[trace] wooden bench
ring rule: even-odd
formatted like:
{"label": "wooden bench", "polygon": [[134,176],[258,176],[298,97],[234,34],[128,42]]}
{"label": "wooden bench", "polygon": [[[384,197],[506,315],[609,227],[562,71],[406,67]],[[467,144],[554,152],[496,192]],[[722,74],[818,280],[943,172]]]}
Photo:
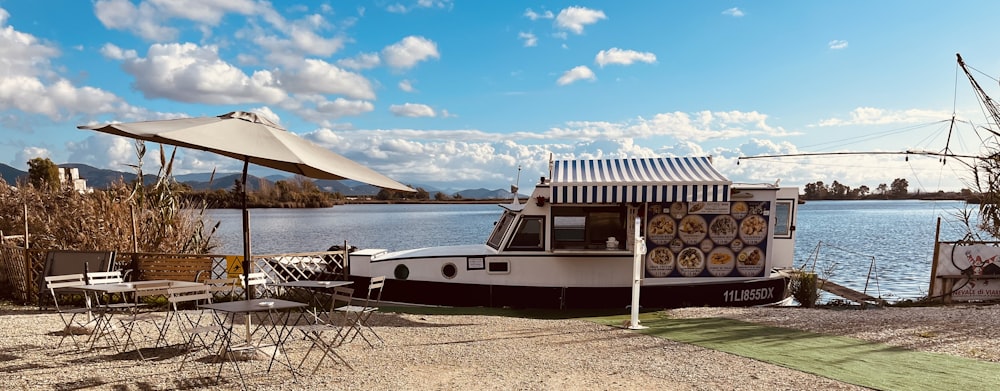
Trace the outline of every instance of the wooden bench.
{"label": "wooden bench", "polygon": [[969,275],[959,274],[957,275],[940,275],[935,277],[943,280],[942,291],[942,302],[946,304],[952,303],[952,298],[951,296],[954,290],[954,285],[957,281],[969,278],[970,279],[1000,279],[1000,274],[976,275]]}
{"label": "wooden bench", "polygon": [[213,267],[213,261],[211,257],[204,257],[194,256],[190,257],[172,256],[146,256],[138,259],[136,272],[138,280],[166,280],[202,282],[211,277],[211,271]]}

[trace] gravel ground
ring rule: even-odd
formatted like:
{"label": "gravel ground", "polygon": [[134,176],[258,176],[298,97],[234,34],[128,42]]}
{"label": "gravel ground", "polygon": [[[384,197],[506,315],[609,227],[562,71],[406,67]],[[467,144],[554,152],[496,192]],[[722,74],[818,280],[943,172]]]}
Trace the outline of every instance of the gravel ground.
{"label": "gravel ground", "polygon": [[[372,349],[359,338],[337,350],[351,366],[328,359],[314,375],[303,369],[294,380],[286,368],[277,366],[267,373],[265,359],[241,363],[248,389],[423,390],[478,389],[514,390],[619,389],[719,390],[860,390],[864,388],[721,352],[639,334],[622,328],[602,326],[580,320],[542,320],[488,316],[375,314],[375,329],[385,340]],[[219,367],[204,353],[197,353],[180,369],[182,354],[174,348],[143,350],[154,359],[139,361],[134,352],[118,353],[113,349],[99,347],[91,351],[77,351],[68,340],[57,348],[63,323],[51,312],[7,305],[0,308],[0,388],[8,390],[29,389],[163,390],[168,389],[234,389],[242,386],[232,366],[225,366],[220,380],[215,375]],[[1000,333],[994,324],[1000,317],[1000,306],[966,306],[846,310],[787,308],[689,308],[666,311],[673,317],[727,317],[765,324],[786,326],[990,361],[1000,361]],[[299,363],[309,344],[295,337],[287,344],[289,361]],[[315,365],[315,353],[305,363]],[[180,340],[181,336],[171,332],[171,340]]]}

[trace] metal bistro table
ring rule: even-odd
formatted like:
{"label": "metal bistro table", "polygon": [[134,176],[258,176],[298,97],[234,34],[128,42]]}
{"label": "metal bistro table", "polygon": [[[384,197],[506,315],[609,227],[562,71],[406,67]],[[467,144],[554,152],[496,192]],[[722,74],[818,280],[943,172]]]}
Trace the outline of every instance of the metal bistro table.
{"label": "metal bistro table", "polygon": [[[136,303],[110,303],[106,300],[102,301],[98,297],[105,295],[134,293],[145,287],[162,288],[165,292],[167,288],[178,287],[198,286],[204,284],[188,281],[160,280],[150,280],[146,281],[139,281],[118,283],[96,284],[80,286],[79,288],[94,296],[92,309],[96,310],[97,320],[95,324],[95,329],[89,340],[92,350],[98,339],[107,336],[113,336],[112,317],[123,309],[128,309]],[[91,301],[88,296],[88,307]],[[116,346],[118,341],[112,341]],[[160,337],[156,342],[159,343]]]}
{"label": "metal bistro table", "polygon": [[[243,375],[238,363],[238,358],[233,355],[233,351],[248,351],[255,354],[258,350],[265,351],[271,348],[270,357],[267,369],[268,373],[279,354],[285,357],[285,364],[295,380],[295,372],[287,355],[281,350],[285,341],[292,334],[294,322],[289,323],[289,318],[295,313],[302,317],[302,311],[288,311],[308,306],[304,303],[270,298],[257,299],[215,303],[199,305],[198,307],[213,310],[217,322],[224,332],[224,345],[220,351],[220,364],[217,375],[217,379],[221,377],[221,372],[226,361],[232,362],[245,389],[245,383]],[[247,335],[244,346],[234,347],[234,340],[235,334],[233,330],[236,314],[246,314]],[[249,331],[252,316],[257,318],[258,327],[253,332]],[[253,340],[253,336],[259,329],[264,334],[256,344]],[[269,341],[264,343],[265,336]]]}
{"label": "metal bistro table", "polygon": [[335,288],[353,284],[353,281],[345,280],[296,280],[270,284],[273,286],[288,288],[294,288],[287,291],[292,292],[302,292],[300,293],[290,293],[297,299],[308,302],[312,308],[322,308],[324,307],[320,293]]}

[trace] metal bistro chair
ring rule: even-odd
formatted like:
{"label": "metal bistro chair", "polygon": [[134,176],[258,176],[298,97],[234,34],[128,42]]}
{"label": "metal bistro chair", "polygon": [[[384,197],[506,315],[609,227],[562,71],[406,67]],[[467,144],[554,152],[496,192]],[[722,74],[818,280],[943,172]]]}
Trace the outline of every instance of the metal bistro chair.
{"label": "metal bistro chair", "polygon": [[[61,346],[66,337],[69,336],[77,349],[81,349],[79,343],[76,339],[76,334],[88,334],[86,328],[92,321],[90,318],[90,310],[89,306],[68,308],[64,305],[60,305],[59,297],[66,295],[86,295],[83,291],[76,288],[87,285],[83,274],[71,274],[67,275],[46,276],[44,279],[46,286],[50,293],[55,309],[59,315],[64,325],[64,329],[57,348]],[[87,322],[82,322],[77,321],[76,317],[82,314],[87,318]]]}
{"label": "metal bistro chair", "polygon": [[350,305],[354,289],[347,287],[336,287],[330,299],[330,304],[326,313],[316,317],[313,324],[296,327],[311,344],[299,365],[301,367],[314,349],[318,348],[323,354],[317,362],[312,372],[314,374],[327,357],[336,357],[349,368],[353,369],[349,363],[334,350],[341,346],[350,332],[353,328],[354,319],[348,320],[345,313],[341,320],[337,321],[337,308],[341,308],[338,304]]}
{"label": "metal bistro chair", "polygon": [[236,287],[239,286],[241,279],[233,277],[231,278],[213,278],[205,280],[205,284],[208,286],[209,290],[213,297],[213,301],[215,299],[223,298],[227,300],[232,300],[234,297]]}
{"label": "metal bistro chair", "polygon": [[253,297],[258,297],[256,289],[259,285],[263,289],[259,296],[260,297],[269,297],[269,292],[267,286],[268,275],[264,272],[255,272],[248,275],[240,277],[242,285],[244,289],[254,289],[250,296]]}
{"label": "metal bistro chair", "polygon": [[[345,336],[346,343],[352,341],[358,336],[361,336],[370,347],[374,347],[374,343],[365,336],[365,330],[380,342],[384,343],[384,341],[375,331],[370,323],[371,316],[378,311],[385,280],[385,276],[377,276],[370,279],[366,296],[363,300],[362,305],[347,305],[334,309],[344,314],[345,318],[351,319],[348,323],[351,328]],[[350,337],[349,341],[346,337]]]}
{"label": "metal bistro chair", "polygon": [[[125,341],[121,344],[120,351],[125,353],[130,345],[135,347],[140,360],[145,360],[138,338],[140,335],[143,341],[154,340],[154,347],[158,346],[160,342],[164,338],[166,331],[166,318],[162,313],[146,302],[155,298],[168,296],[169,282],[157,282],[136,287],[132,297],[134,301],[127,311],[128,316],[120,319]],[[152,338],[142,326],[149,325],[156,332]]]}
{"label": "metal bistro chair", "polygon": [[168,330],[171,323],[176,320],[182,335],[186,337],[183,347],[185,353],[178,371],[182,370],[191,353],[202,350],[211,351],[212,347],[221,337],[222,327],[218,325],[210,310],[201,309],[187,310],[180,309],[183,305],[211,304],[214,296],[210,286],[192,286],[190,287],[180,287],[168,289],[168,301],[170,305],[170,310],[163,328],[163,333]]}

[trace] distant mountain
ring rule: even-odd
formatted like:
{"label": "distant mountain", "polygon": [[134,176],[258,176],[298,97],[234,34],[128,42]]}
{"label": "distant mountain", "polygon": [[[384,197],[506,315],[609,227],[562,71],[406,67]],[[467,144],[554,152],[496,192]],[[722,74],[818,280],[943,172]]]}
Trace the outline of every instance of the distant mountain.
{"label": "distant mountain", "polygon": [[216,179],[220,176],[224,174],[215,173],[215,177],[213,179],[213,173],[192,173],[194,174],[175,175],[174,177],[177,181],[182,183],[193,182],[208,182],[211,180]]}
{"label": "distant mountain", "polygon": [[[85,164],[67,163],[58,165],[65,168],[78,168],[81,178],[87,181],[88,186],[97,189],[107,188],[116,181],[121,180],[128,182],[134,181],[135,173],[96,168]],[[216,173],[213,179],[212,173],[195,173],[173,176],[177,182],[189,185],[193,190],[230,190],[242,174],[236,173]],[[379,193],[380,188],[353,180],[315,180],[315,184],[322,190],[333,193],[338,192],[345,196],[374,196]],[[416,185],[410,186],[426,190],[433,198],[436,193],[441,192],[450,197],[456,194],[460,195],[463,199],[511,199],[512,193],[503,189],[489,190],[484,188],[464,190],[453,192],[439,190],[433,187]],[[280,180],[292,180],[291,176],[270,175],[264,178],[248,175],[248,186],[251,191],[259,190],[263,183],[271,185]],[[17,183],[18,178],[27,178],[27,172],[19,170],[4,164],[0,164],[0,174],[7,183],[12,185]],[[149,184],[156,180],[156,174],[144,174],[144,183]]]}
{"label": "distant mountain", "polygon": [[[178,182],[188,185],[195,190],[229,190],[234,188],[236,181],[241,180],[242,174],[231,174],[217,174],[213,179],[210,175],[203,175],[193,174],[195,179],[182,180],[178,177],[174,177]],[[274,184],[271,181],[251,175],[247,176],[248,189],[252,191],[262,188],[262,182],[269,184]],[[203,180],[196,180],[199,178],[203,178]]]}
{"label": "distant mountain", "polygon": [[0,175],[3,179],[8,185],[16,185],[19,178],[27,178],[27,172],[19,170],[10,166],[0,163]]}

